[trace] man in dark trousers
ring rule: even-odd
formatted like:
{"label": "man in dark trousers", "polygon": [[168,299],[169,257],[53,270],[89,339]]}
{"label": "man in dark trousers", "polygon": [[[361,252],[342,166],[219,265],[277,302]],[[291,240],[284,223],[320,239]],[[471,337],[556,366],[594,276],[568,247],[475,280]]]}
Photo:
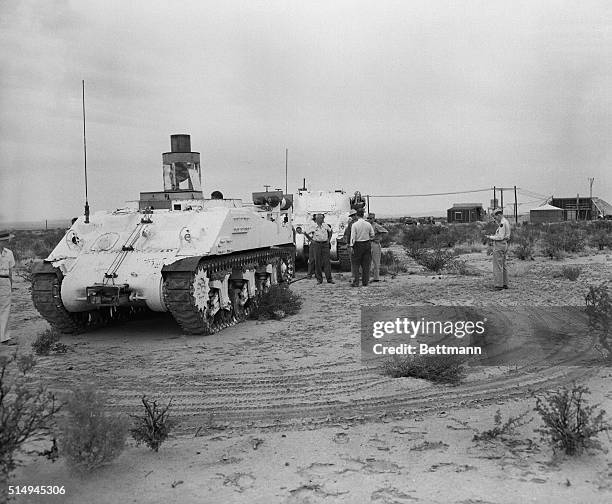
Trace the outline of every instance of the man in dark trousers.
{"label": "man in dark trousers", "polygon": [[[347,226],[345,229],[343,237],[344,241],[348,247],[350,247],[350,241],[352,225],[357,219],[356,215],[358,211],[351,209],[349,213],[349,218]],[[349,248],[349,255],[351,267],[351,282],[353,282],[356,275],[355,275],[352,257],[352,255]]]}
{"label": "man in dark trousers", "polygon": [[322,284],[322,276],[324,271],[328,283],[335,283],[332,278],[330,256],[330,240],[333,232],[330,226],[324,222],[324,214],[320,213],[316,216],[315,225],[311,234],[307,235],[311,240],[310,245],[313,249],[315,269],[315,275],[318,284]]}
{"label": "man in dark trousers", "polygon": [[355,287],[359,286],[359,270],[361,267],[362,285],[367,286],[369,282],[370,267],[371,259],[371,241],[375,236],[374,230],[370,223],[364,220],[364,210],[357,210],[357,221],[353,223],[351,229],[350,248],[354,273],[352,286]]}

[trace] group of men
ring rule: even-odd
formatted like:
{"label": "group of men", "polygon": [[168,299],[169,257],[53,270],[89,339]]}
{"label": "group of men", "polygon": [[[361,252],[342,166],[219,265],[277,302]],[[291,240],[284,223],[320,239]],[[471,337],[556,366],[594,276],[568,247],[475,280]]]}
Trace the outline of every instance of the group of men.
{"label": "group of men", "polygon": [[[360,278],[363,286],[367,286],[370,281],[370,273],[372,269],[372,282],[379,282],[379,276],[381,253],[381,239],[388,231],[375,221],[375,214],[370,213],[366,221],[363,208],[350,210],[349,221],[344,233],[344,241],[348,245],[351,262],[352,286],[358,287]],[[316,214],[312,231],[304,233],[309,242],[308,279],[312,277],[313,273],[319,284],[323,282],[323,273],[328,283],[335,283],[332,277],[330,255],[332,229],[324,220],[324,214]]]}

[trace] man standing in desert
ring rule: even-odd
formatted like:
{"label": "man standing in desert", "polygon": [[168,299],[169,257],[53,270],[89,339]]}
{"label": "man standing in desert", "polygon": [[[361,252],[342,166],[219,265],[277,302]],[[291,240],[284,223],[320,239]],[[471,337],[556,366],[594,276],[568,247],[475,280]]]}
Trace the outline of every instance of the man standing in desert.
{"label": "man standing in desert", "polygon": [[15,265],[13,253],[6,246],[12,236],[8,231],[0,231],[0,343],[7,345],[15,345],[16,343],[8,336],[8,324],[11,304],[12,282],[13,269]]}
{"label": "man standing in desert", "polygon": [[364,219],[364,210],[357,210],[357,216],[358,220],[351,225],[350,250],[353,263],[354,273],[352,286],[356,288],[359,284],[359,271],[361,267],[362,286],[367,286],[369,282],[370,267],[371,259],[371,241],[374,237],[374,230],[369,222]]}
{"label": "man standing in desert", "polygon": [[372,282],[379,282],[379,277],[381,257],[382,253],[381,248],[381,240],[384,234],[388,233],[387,229],[378,223],[376,221],[374,212],[368,215],[368,222],[370,223],[374,230],[375,235],[371,243],[371,259],[372,265],[371,269],[372,273]]}
{"label": "man standing in desert", "polygon": [[494,288],[497,290],[508,289],[508,280],[506,260],[507,258],[508,244],[511,233],[509,221],[504,217],[502,209],[496,209],[494,212],[494,218],[498,226],[494,235],[488,235],[487,238],[493,241],[493,251],[492,258],[493,266]]}

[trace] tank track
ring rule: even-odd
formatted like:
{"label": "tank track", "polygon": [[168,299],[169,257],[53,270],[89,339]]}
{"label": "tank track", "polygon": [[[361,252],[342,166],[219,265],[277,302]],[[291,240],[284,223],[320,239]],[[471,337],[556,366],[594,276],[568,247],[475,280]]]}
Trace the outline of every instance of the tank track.
{"label": "tank track", "polygon": [[341,271],[346,272],[351,271],[351,261],[350,257],[348,244],[343,241],[338,241],[337,246],[337,254],[340,265]]}
{"label": "tank track", "polygon": [[[257,304],[261,291],[257,292],[257,297],[249,300],[246,310],[236,310],[235,305],[229,310],[221,309],[212,320],[204,318],[195,304],[193,293],[193,282],[196,269],[204,269],[210,279],[222,279],[234,269],[253,269],[259,266],[271,264],[277,268],[279,283],[289,282],[294,275],[295,267],[295,247],[288,246],[278,248],[236,253],[225,256],[204,257],[197,263],[196,267],[187,271],[163,271],[163,298],[166,306],[182,329],[189,334],[212,334],[222,329],[243,321]],[[280,275],[280,265],[283,259],[287,267],[284,275]]]}
{"label": "tank track", "polygon": [[31,289],[33,304],[42,317],[48,321],[52,327],[65,334],[78,334],[117,322],[121,322],[142,317],[145,314],[151,312],[147,308],[133,307],[109,308],[102,308],[84,312],[69,312],[65,307],[61,298],[61,284],[63,280],[63,275],[59,269],[53,267],[49,264],[45,264],[41,271],[33,272],[32,277],[32,289]]}

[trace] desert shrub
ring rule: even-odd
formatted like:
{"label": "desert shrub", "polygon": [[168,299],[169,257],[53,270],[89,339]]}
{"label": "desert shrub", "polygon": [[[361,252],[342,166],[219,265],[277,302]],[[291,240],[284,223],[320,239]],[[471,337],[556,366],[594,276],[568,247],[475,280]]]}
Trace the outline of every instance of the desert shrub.
{"label": "desert shrub", "polygon": [[527,224],[513,229],[512,234],[513,252],[516,257],[521,260],[533,259],[533,252],[539,233],[536,227]]}
{"label": "desert shrub", "polygon": [[589,291],[585,296],[586,312],[589,318],[589,328],[595,335],[600,345],[607,353],[608,360],[612,360],[612,343],[610,340],[610,332],[612,325],[612,300],[608,291],[608,286],[604,283],[598,286],[590,286]]}
{"label": "desert shrub", "polygon": [[545,427],[536,430],[542,437],[550,442],[555,449],[561,449],[568,455],[580,454],[584,449],[591,448],[601,449],[601,445],[596,438],[599,433],[612,429],[611,425],[604,419],[605,411],[601,410],[597,413],[595,411],[598,405],[588,405],[584,396],[591,393],[586,387],[574,385],[571,389],[563,388],[559,391],[547,393],[544,397],[538,397],[535,410],[540,414]]}
{"label": "desert shrub", "polygon": [[465,375],[465,371],[464,367],[465,359],[455,355],[408,355],[406,356],[396,356],[384,362],[383,367],[383,372],[393,378],[406,377],[422,378],[437,383],[458,384]]}
{"label": "desert shrub", "polygon": [[600,250],[604,250],[606,247],[610,247],[612,244],[611,232],[603,229],[599,229],[590,238],[591,246],[596,247]]}
{"label": "desert shrub", "polygon": [[440,248],[430,249],[414,247],[407,250],[407,254],[415,260],[420,265],[433,272],[438,273],[454,261],[454,256],[452,252]]}
{"label": "desert shrub", "polygon": [[405,226],[402,224],[383,224],[386,229],[387,229],[388,233],[382,235],[381,242],[381,247],[385,248],[390,246],[391,244],[396,243],[401,240],[402,233]]}
{"label": "desert shrub", "polygon": [[[48,391],[44,385],[33,386],[25,376],[36,363],[32,359],[27,359],[28,363],[24,365],[26,360],[15,355],[0,357],[0,474],[5,480],[16,467],[16,455],[23,447],[26,442],[46,433],[52,427],[55,414],[60,410],[60,405],[53,394]],[[21,377],[16,371],[22,372]]]}
{"label": "desert shrub", "polygon": [[141,400],[144,408],[144,412],[142,416],[131,415],[136,421],[135,426],[130,430],[132,436],[136,441],[137,445],[143,443],[157,453],[159,447],[167,438],[171,429],[173,428],[174,424],[169,418],[169,412],[172,400],[170,400],[166,406],[162,408],[157,405],[157,400],[150,401],[144,394]]}
{"label": "desert shrub", "polygon": [[454,259],[447,265],[447,269],[452,273],[463,276],[479,276],[480,273],[468,264],[466,260],[458,259]]}
{"label": "desert shrub", "polygon": [[393,277],[400,273],[405,273],[407,270],[406,266],[403,264],[391,250],[386,251],[382,251],[381,256],[380,270],[379,271],[381,276],[390,275]]}
{"label": "desert shrub", "polygon": [[584,249],[586,238],[586,234],[579,224],[569,224],[563,223],[559,225],[549,225],[546,230],[543,237],[543,254],[554,259],[559,259],[563,257],[563,252],[572,253],[579,252]]}
{"label": "desert shrub", "polygon": [[127,436],[128,426],[125,418],[109,414],[106,397],[91,386],[85,386],[74,390],[66,405],[67,417],[62,426],[59,445],[61,454],[66,456],[67,462],[70,467],[80,472],[89,472],[109,463],[122,453]]}
{"label": "desert shrub", "polygon": [[534,419],[525,420],[525,417],[529,414],[529,410],[524,412],[515,417],[511,416],[504,422],[502,422],[502,417],[501,412],[498,408],[494,417],[494,427],[474,435],[473,441],[486,441],[496,439],[508,435],[514,434],[516,429],[521,426],[529,423]]}
{"label": "desert shrub", "polygon": [[66,353],[68,350],[68,346],[60,342],[60,333],[52,328],[45,330],[37,336],[36,340],[32,343],[32,347],[36,355],[48,355],[51,353]]}
{"label": "desert shrub", "polygon": [[515,240],[513,251],[515,257],[521,260],[525,260],[533,258],[533,244],[524,238],[520,238]]}
{"label": "desert shrub", "polygon": [[301,308],[302,302],[298,295],[292,292],[288,284],[279,284],[277,285],[272,285],[267,292],[262,295],[257,304],[250,313],[250,318],[262,320],[275,319],[279,319],[283,318],[287,315],[293,315],[299,312]]}
{"label": "desert shrub", "polygon": [[561,276],[572,281],[576,281],[579,276],[581,272],[581,268],[577,266],[572,266],[566,265],[561,268]]}

